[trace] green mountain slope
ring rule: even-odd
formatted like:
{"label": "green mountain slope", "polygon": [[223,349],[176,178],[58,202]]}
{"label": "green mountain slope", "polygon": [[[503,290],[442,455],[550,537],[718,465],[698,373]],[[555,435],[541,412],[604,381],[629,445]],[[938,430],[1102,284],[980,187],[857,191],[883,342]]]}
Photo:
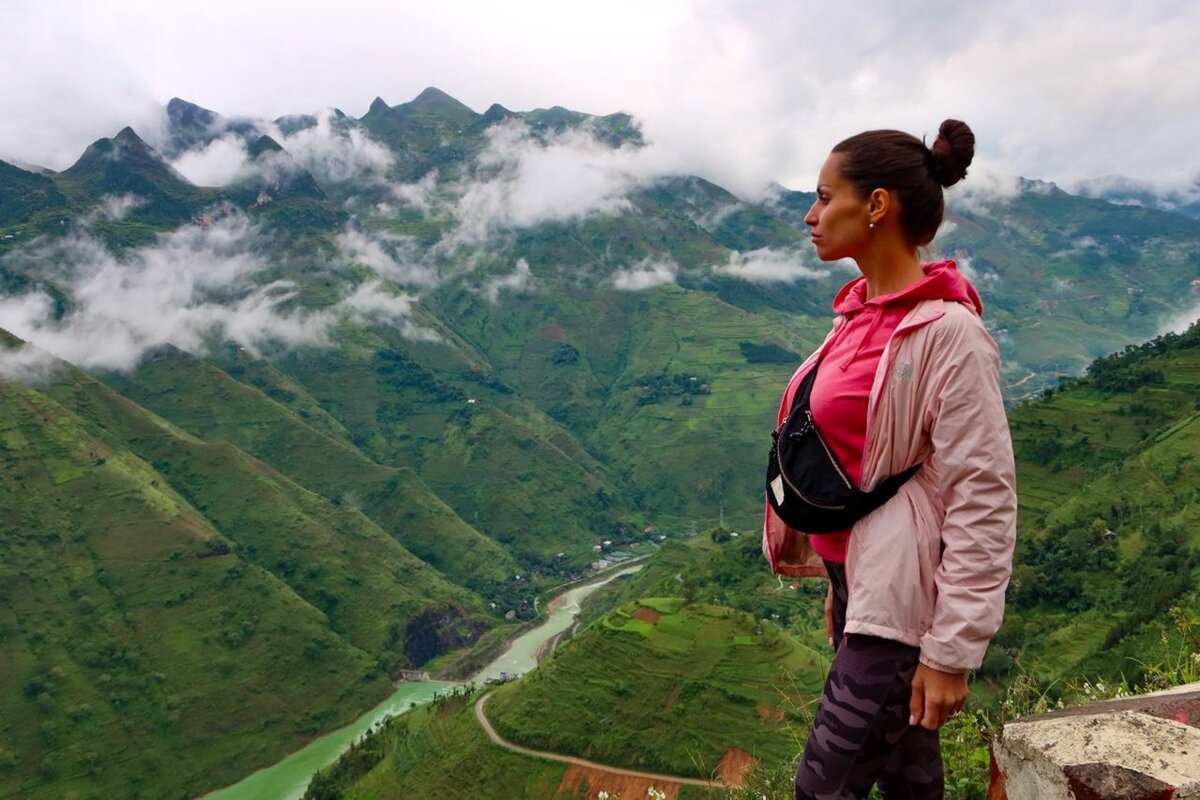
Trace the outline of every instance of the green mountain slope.
{"label": "green mountain slope", "polygon": [[473,796],[509,800],[556,797],[567,767],[563,764],[533,759],[498,748],[488,738],[475,717],[473,708],[477,695],[462,693],[419,707],[392,720],[353,749],[334,766],[314,780],[305,795],[306,800],[332,800],[336,798],[401,797],[450,797]]}
{"label": "green mountain slope", "polygon": [[[446,643],[425,635],[430,619],[445,616],[462,619],[469,640],[489,624],[477,614],[482,602],[474,595],[451,584],[356,509],[329,500],[307,490],[226,442],[201,442],[154,417],[100,383],[78,373],[68,373],[46,391],[84,417],[95,421],[148,462],[253,562],[274,573],[300,596],[327,614],[332,629],[358,647],[375,655],[386,669],[419,665],[447,647]],[[452,638],[457,632],[446,628],[445,635]]]}
{"label": "green mountain slope", "polygon": [[329,618],[256,562],[174,490],[166,478],[104,430],[71,412],[42,392],[0,380],[0,441],[4,462],[0,486],[1,546],[6,556],[0,560],[0,721],[0,794],[34,798],[77,796],[190,797],[271,761],[321,729],[347,719],[353,710],[381,698],[389,685],[375,658],[331,631]]}
{"label": "green mountain slope", "polygon": [[[527,677],[492,690],[485,712],[500,736],[519,745],[631,769],[709,779],[718,773],[718,766],[732,751],[770,766],[796,757],[795,731],[803,727],[804,709],[823,683],[825,658],[790,639],[771,623],[757,623],[743,612],[660,596],[626,604],[595,621]],[[509,753],[489,743],[471,710],[476,695],[459,695],[395,719],[315,781],[305,797],[440,796],[443,792],[517,798],[549,797],[562,788],[563,766]],[[688,788],[681,796],[710,796],[702,790]]]}
{"label": "green mountain slope", "polygon": [[[771,623],[760,623],[747,614],[700,603],[684,604],[681,598],[647,598],[614,610],[569,642],[526,678],[497,690],[486,706],[498,733],[517,744],[630,768],[707,778],[716,773],[718,764],[731,747],[772,763],[795,755],[789,722],[798,724],[800,707],[821,689],[826,661],[823,656],[794,642]],[[546,715],[547,708],[569,708],[571,713]]]}
{"label": "green mountain slope", "polygon": [[628,503],[600,463],[576,443],[572,436],[541,410],[483,371],[487,364],[473,365],[473,353],[448,343],[411,342],[392,329],[365,331],[354,347],[332,352],[297,351],[275,360],[273,365],[299,384],[349,432],[352,443],[373,460],[383,464],[411,467],[467,523],[501,544],[524,563],[546,566],[558,552],[570,550],[577,564],[595,541],[611,534],[630,518]]}
{"label": "green mountain slope", "polygon": [[49,177],[22,169],[0,160],[0,229],[6,231],[5,235],[13,235],[7,231],[19,231],[19,226],[29,222],[37,216],[56,213],[63,214],[67,212],[68,201]]}
{"label": "green mountain slope", "polygon": [[1167,336],[1095,362],[1087,377],[1012,413],[1012,424],[1018,459],[1021,508],[1017,563],[1010,595],[1012,612],[993,651],[993,666],[1001,668],[1015,659],[1047,678],[1083,672],[1137,678],[1146,652],[1156,645],[1167,609],[1200,607],[1200,510],[1200,470],[1195,461],[1200,449],[1200,325],[1193,325],[1185,334]]}
{"label": "green mountain slope", "polygon": [[111,139],[101,139],[90,145],[77,162],[56,177],[56,182],[65,194],[81,207],[94,204],[107,196],[133,195],[142,202],[130,211],[129,219],[153,225],[177,225],[188,221],[206,204],[216,200],[216,193],[194,186],[171,167],[130,128],[126,127]]}
{"label": "green mountain slope", "polygon": [[130,375],[109,374],[106,379],[123,394],[205,441],[227,441],[334,503],[356,507],[413,552],[459,584],[483,593],[489,600],[504,603],[514,575],[522,571],[509,553],[459,519],[410,469],[385,467],[369,460],[347,441],[317,430],[257,388],[241,383],[217,368],[178,351],[164,351]]}

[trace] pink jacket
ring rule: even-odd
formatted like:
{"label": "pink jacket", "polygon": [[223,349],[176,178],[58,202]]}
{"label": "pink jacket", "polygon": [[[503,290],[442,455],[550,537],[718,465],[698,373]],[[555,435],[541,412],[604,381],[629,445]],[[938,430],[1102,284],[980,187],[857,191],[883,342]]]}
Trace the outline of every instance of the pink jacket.
{"label": "pink jacket", "polygon": [[[884,478],[919,462],[925,465],[889,502],[853,525],[846,561],[849,596],[845,632],[879,636],[921,648],[920,662],[950,673],[979,667],[989,640],[1001,624],[1015,541],[1016,506],[1015,473],[1010,436],[999,387],[999,352],[973,307],[957,302],[929,298],[918,303],[900,323],[880,360],[869,399],[862,488],[869,490]],[[762,548],[774,572],[792,577],[824,575],[823,564],[813,551],[806,535],[785,526],[767,505]],[[821,348],[802,364],[790,382],[780,407],[780,421],[790,406],[795,387],[831,341],[832,331]]]}

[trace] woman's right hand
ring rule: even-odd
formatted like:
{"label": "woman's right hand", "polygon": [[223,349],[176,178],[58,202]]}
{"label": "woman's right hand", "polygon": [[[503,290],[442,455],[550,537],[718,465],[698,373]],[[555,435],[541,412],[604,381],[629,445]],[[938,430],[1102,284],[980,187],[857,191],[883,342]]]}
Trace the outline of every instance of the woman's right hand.
{"label": "woman's right hand", "polygon": [[833,615],[834,601],[835,597],[833,583],[830,581],[827,593],[824,609],[829,644],[831,648],[834,648],[834,634]]}

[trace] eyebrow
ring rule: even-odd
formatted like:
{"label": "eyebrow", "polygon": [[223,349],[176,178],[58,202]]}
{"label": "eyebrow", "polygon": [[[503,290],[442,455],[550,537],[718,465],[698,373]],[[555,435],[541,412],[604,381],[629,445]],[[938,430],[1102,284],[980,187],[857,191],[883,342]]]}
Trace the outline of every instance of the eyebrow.
{"label": "eyebrow", "polygon": [[817,191],[820,192],[824,189],[826,192],[832,188],[829,184],[818,184],[816,188]]}

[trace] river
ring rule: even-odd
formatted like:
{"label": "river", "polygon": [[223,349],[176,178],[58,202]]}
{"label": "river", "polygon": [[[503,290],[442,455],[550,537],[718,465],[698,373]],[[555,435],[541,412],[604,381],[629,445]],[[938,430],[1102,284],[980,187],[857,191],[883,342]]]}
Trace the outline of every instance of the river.
{"label": "river", "polygon": [[[396,715],[433,699],[438,693],[452,689],[456,684],[436,681],[399,683],[393,694],[348,726],[322,736],[272,766],[261,769],[236,784],[204,796],[204,800],[295,800],[302,796],[313,774],[334,761],[358,738],[385,717]],[[486,680],[500,678],[501,674],[522,675],[535,668],[541,650],[568,629],[578,614],[583,600],[600,587],[621,576],[642,569],[639,564],[614,571],[590,582],[577,585],[554,598],[547,607],[548,617],[539,625],[514,638],[504,652],[469,680],[479,685]]]}

